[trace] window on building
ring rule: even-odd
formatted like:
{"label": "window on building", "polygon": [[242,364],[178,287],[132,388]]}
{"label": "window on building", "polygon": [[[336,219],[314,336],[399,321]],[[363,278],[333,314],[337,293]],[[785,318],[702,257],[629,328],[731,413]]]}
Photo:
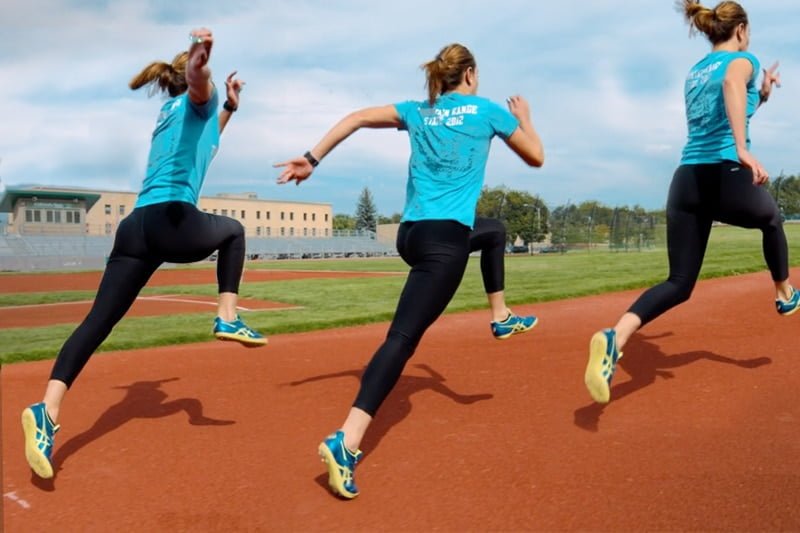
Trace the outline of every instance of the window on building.
{"label": "window on building", "polygon": [[280,229],[280,236],[285,236],[285,229],[286,228],[282,227]]}
{"label": "window on building", "polygon": [[111,205],[109,204],[105,204],[104,209],[106,215],[110,215],[111,213]]}
{"label": "window on building", "polygon": [[304,226],[303,231],[303,236],[306,237],[308,236],[308,228],[305,228]]}
{"label": "window on building", "polygon": [[289,220],[292,221],[294,220],[294,212],[290,212],[289,215]]}
{"label": "window on building", "polygon": [[36,223],[41,223],[42,219],[41,210],[34,210],[33,215],[33,221]]}
{"label": "window on building", "polygon": [[110,235],[112,232],[112,224],[110,223],[106,223],[105,226],[105,233],[106,235]]}
{"label": "window on building", "polygon": [[241,219],[245,220],[244,219],[246,218],[245,211],[246,210],[241,210]]}
{"label": "window on building", "polygon": [[312,228],[312,237],[316,237],[316,228]]}
{"label": "window on building", "polygon": [[282,211],[281,210],[280,216],[280,220],[284,220],[285,218],[285,213]]}
{"label": "window on building", "polygon": [[59,210],[58,210],[54,212],[55,219],[55,223],[57,224],[61,224],[62,220],[62,212]]}
{"label": "window on building", "polygon": [[217,215],[218,213],[217,209],[212,209],[212,214]]}
{"label": "window on building", "polygon": [[259,220],[261,219],[261,211],[256,211],[256,219]]}
{"label": "window on building", "polygon": [[261,235],[261,228],[262,227],[258,226],[256,228],[256,235],[259,236]]}
{"label": "window on building", "polygon": [[267,227],[265,228],[266,230],[266,236],[271,236],[271,227]]}
{"label": "window on building", "polygon": [[235,209],[231,209],[230,214],[231,212],[230,217],[235,219],[236,217],[236,211]]}
{"label": "window on building", "polygon": [[294,236],[294,230],[295,228],[290,226],[289,231],[290,236]]}
{"label": "window on building", "polygon": [[222,209],[221,211],[221,215],[223,216],[227,216],[228,214],[228,210],[226,209]]}
{"label": "window on building", "polygon": [[68,223],[72,223],[73,221],[73,212],[71,211],[66,211],[66,222]]}
{"label": "window on building", "polygon": [[270,211],[266,211],[266,220],[270,220],[271,216],[269,215],[271,215]]}
{"label": "window on building", "polygon": [[123,205],[119,205],[119,211],[118,211],[120,216],[124,216],[125,214],[125,206]]}
{"label": "window on building", "polygon": [[329,215],[326,213],[324,217],[324,221],[327,222],[328,222]]}
{"label": "window on building", "polygon": [[327,227],[325,230],[325,237],[328,237],[329,235],[329,230]]}
{"label": "window on building", "polygon": [[73,211],[73,223],[76,224],[80,224],[81,222],[81,212],[79,211]]}
{"label": "window on building", "polygon": [[303,221],[307,221],[307,213],[303,213]]}
{"label": "window on building", "polygon": [[52,210],[47,210],[46,213],[46,222],[51,224],[54,223],[54,214]]}
{"label": "window on building", "polygon": [[33,211],[29,209],[26,209],[25,214],[25,221],[28,223],[32,223],[33,221]]}
{"label": "window on building", "polygon": [[316,214],[314,213],[312,213],[312,221],[315,221],[316,219]]}

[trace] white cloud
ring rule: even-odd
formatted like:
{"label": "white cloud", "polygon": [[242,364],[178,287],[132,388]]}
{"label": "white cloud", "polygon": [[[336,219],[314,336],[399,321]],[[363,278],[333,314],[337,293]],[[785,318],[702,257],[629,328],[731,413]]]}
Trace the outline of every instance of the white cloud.
{"label": "white cloud", "polygon": [[[4,183],[34,182],[136,189],[141,180],[159,100],[127,90],[128,79],[152,59],[169,59],[186,44],[188,30],[201,24],[213,28],[216,39],[212,65],[218,83],[233,68],[248,82],[241,108],[230,125],[206,183],[206,193],[254,189],[263,197],[333,202],[335,211],[353,211],[359,190],[368,184],[382,213],[401,210],[409,143],[404,132],[358,132],[329,156],[310,182],[301,187],[277,187],[272,163],[302,153],[343,115],[360,107],[424,97],[423,76],[418,66],[451,40],[465,43],[475,52],[480,66],[482,94],[498,101],[515,92],[528,97],[548,155],[542,170],[527,169],[498,140],[487,168],[487,183],[528,189],[552,203],[596,197],[607,203],[640,203],[653,207],[661,205],[685,136],[681,81],[689,67],[709,49],[702,38],[688,39],[688,30],[670,1],[566,0],[555,3],[508,1],[490,6],[481,0],[396,2],[284,0],[248,2],[125,0],[87,2],[48,0],[5,0],[0,28],[7,45],[0,52],[0,99],[5,103],[0,139]],[[763,0],[750,6],[754,50],[765,64],[781,59],[784,85],[751,124],[755,153],[769,169],[797,172],[800,166],[795,157],[800,103],[789,97],[800,82],[800,39],[795,29],[800,7],[794,0]]]}

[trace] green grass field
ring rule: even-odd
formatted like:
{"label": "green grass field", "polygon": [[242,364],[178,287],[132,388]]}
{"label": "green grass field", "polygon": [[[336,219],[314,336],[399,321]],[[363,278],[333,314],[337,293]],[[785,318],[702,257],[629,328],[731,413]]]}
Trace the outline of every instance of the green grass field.
{"label": "green grass field", "polygon": [[[267,334],[307,331],[390,320],[405,278],[398,276],[385,278],[343,279],[311,279],[295,281],[244,283],[240,292],[242,297],[277,301],[302,307],[301,309],[246,313],[244,317],[250,326]],[[639,252],[577,251],[562,255],[550,254],[507,257],[506,293],[509,305],[539,302],[648,286],[664,279],[667,272],[666,251],[662,248]],[[124,318],[99,351],[139,348],[211,340],[210,332],[213,313]],[[759,232],[727,227],[714,228],[701,277],[709,278],[765,270]],[[3,362],[11,362],[53,358],[76,324],[34,328],[0,329],[0,357]],[[387,271],[406,272],[408,267],[399,259],[342,259],[321,261],[278,261],[247,264],[248,269]],[[453,312],[485,308],[486,304],[477,258],[472,258],[458,293],[446,311]],[[72,291],[61,293],[41,293],[0,295],[0,306],[33,304],[92,299],[93,291]],[[215,285],[146,288],[143,294],[197,294],[216,296]],[[786,225],[793,266],[800,264],[800,225]]]}

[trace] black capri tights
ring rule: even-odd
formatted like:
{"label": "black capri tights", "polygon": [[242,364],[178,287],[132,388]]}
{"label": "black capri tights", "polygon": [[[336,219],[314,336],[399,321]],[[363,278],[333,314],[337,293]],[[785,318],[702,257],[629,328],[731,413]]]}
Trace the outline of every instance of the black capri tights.
{"label": "black capri tights", "polygon": [[752,172],[741,164],[727,161],[719,163],[680,166],[676,171],[671,184],[667,205],[667,238],[669,262],[669,276],[666,281],[647,290],[628,311],[637,315],[644,325],[670,309],[689,299],[695,285],[701,268],[713,220],[745,228],[761,229],[763,253],[773,280],[779,282],[788,280],[788,248],[777,204],[766,188],[754,185]]}
{"label": "black capri tights", "polygon": [[504,225],[500,220],[488,218],[477,217],[469,237],[470,252],[481,251],[480,265],[484,288],[487,295],[504,290],[504,264],[506,240],[506,230]]}
{"label": "black capri tights", "polygon": [[155,270],[164,262],[185,263],[200,261],[218,250],[217,275],[219,292],[238,292],[244,262],[245,238],[242,225],[231,218],[203,213],[192,204],[181,202],[165,202],[136,209],[120,223],[112,250],[92,308],[84,320],[64,344],[58,356],[51,374],[51,379],[60,380],[70,387],[90,357],[128,310]]}
{"label": "black capri tights", "polygon": [[407,361],[413,354],[425,331],[443,312],[458,288],[466,267],[470,251],[470,229],[456,221],[440,220],[401,223],[397,238],[397,250],[411,269],[401,294],[393,320],[386,338],[369,363],[362,377],[360,389],[353,405],[373,416],[397,382]]}

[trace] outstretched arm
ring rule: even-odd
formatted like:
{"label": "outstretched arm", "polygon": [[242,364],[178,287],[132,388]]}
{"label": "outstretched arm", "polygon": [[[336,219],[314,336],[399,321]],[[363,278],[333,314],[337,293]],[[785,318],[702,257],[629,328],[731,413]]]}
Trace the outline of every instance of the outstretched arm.
{"label": "outstretched arm", "polygon": [[186,78],[188,86],[189,97],[192,102],[199,105],[204,104],[210,100],[213,89],[213,85],[210,80],[211,72],[208,63],[213,43],[213,37],[210,30],[203,28],[197,30],[193,30],[190,35],[191,42],[186,70]]}
{"label": "outstretched arm", "polygon": [[337,123],[319,142],[314,148],[303,156],[273,165],[277,167],[285,167],[278,178],[277,183],[284,184],[295,180],[297,185],[310,176],[315,166],[332,150],[356,131],[362,128],[380,128],[399,127],[401,123],[400,117],[394,105],[387,105],[378,107],[365,108],[349,114]]}
{"label": "outstretched arm", "polygon": [[527,164],[534,167],[541,167],[544,162],[544,151],[543,146],[538,134],[535,129],[530,118],[530,110],[527,102],[522,96],[514,96],[507,99],[509,110],[519,121],[519,126],[512,135],[505,140],[506,144]]}

